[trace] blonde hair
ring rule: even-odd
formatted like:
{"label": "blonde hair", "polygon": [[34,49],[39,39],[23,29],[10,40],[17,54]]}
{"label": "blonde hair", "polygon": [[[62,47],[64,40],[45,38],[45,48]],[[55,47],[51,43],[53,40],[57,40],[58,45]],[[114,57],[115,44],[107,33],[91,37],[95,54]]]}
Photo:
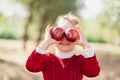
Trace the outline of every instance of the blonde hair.
{"label": "blonde hair", "polygon": [[56,21],[55,25],[58,26],[63,26],[61,25],[67,26],[68,24],[72,24],[74,27],[77,23],[78,25],[78,18],[70,13],[67,13],[69,14],[59,16]]}

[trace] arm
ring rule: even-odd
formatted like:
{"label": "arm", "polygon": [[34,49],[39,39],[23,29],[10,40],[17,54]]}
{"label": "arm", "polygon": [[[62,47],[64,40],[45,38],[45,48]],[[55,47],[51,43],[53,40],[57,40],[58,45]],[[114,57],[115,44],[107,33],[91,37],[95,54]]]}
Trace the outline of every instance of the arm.
{"label": "arm", "polygon": [[[29,71],[33,72],[37,72],[45,70],[47,67],[48,61],[50,61],[49,58],[49,53],[48,55],[46,51],[47,49],[50,45],[50,44],[47,40],[43,40],[45,41],[42,41],[40,45],[34,50],[33,51],[28,58],[26,63],[26,67]],[[47,43],[47,44],[46,45],[46,43]]]}
{"label": "arm", "polygon": [[84,58],[83,63],[83,67],[82,72],[85,76],[90,77],[95,77],[99,75],[100,69],[98,61],[96,57],[96,55],[92,56],[94,57],[86,58]]}
{"label": "arm", "polygon": [[85,37],[85,35],[82,28],[78,23],[76,26],[77,29],[78,27],[80,38],[80,40],[76,41],[76,44],[82,46],[83,48],[82,54],[83,58],[82,71],[82,73],[88,77],[94,77],[98,75],[100,71],[100,67],[97,59],[93,49],[92,49],[90,45]]}
{"label": "arm", "polygon": [[33,72],[37,72],[42,71],[46,69],[48,65],[47,66],[48,62],[49,60],[50,62],[49,57],[49,53],[48,55],[46,51],[47,49],[50,45],[55,44],[56,41],[51,38],[49,34],[50,32],[49,33],[50,29],[50,27],[48,30],[48,26],[46,30],[46,35],[44,40],[39,44],[41,45],[38,45],[38,46],[31,54],[28,58],[26,63],[26,67],[29,71]]}
{"label": "arm", "polygon": [[37,52],[36,51],[35,49],[28,58],[26,62],[26,66],[27,70],[32,71],[30,72],[35,72],[44,71],[46,69],[47,61],[49,61],[49,56],[48,56],[45,54],[41,54]]}
{"label": "arm", "polygon": [[82,69],[82,73],[88,77],[93,77],[98,76],[100,71],[100,67],[97,59],[93,49],[91,48],[85,48],[87,49],[83,49],[82,53],[83,59]]}

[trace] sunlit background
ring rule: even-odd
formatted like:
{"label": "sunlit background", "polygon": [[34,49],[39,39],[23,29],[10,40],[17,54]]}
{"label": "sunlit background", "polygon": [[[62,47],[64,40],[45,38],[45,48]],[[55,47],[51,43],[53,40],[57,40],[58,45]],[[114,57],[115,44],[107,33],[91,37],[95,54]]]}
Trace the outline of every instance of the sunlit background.
{"label": "sunlit background", "polygon": [[[84,30],[87,39],[95,50],[99,61],[100,61],[101,69],[100,75],[97,77],[92,79],[90,78],[86,78],[85,76],[85,80],[120,80],[120,27],[120,0],[0,0],[0,80],[42,80],[41,73],[36,73],[36,74],[28,72],[25,68],[25,62],[31,51],[43,40],[44,36],[44,32],[47,25],[53,25],[55,21],[55,20],[59,15],[63,15],[68,13],[70,12],[75,15],[78,16],[80,23]],[[49,50],[53,51],[53,46]],[[78,47],[77,50],[79,50]]]}

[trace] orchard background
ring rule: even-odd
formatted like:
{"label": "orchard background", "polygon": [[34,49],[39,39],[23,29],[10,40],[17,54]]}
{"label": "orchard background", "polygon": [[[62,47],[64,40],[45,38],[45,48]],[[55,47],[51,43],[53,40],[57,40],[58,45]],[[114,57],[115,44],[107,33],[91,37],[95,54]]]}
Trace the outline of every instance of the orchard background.
{"label": "orchard background", "polygon": [[[27,71],[25,67],[25,64],[26,60],[33,49],[35,49],[37,45],[41,42],[44,37],[44,32],[47,25],[53,25],[56,18],[60,15],[62,15],[70,12],[75,15],[78,16],[80,23],[84,30],[87,38],[91,45],[94,49],[100,63],[101,69],[100,75],[94,78],[86,78],[83,80],[120,80],[120,27],[120,0],[110,0],[112,1],[105,0],[74,0],[44,0],[0,0],[0,80],[42,80],[42,76],[41,73],[32,73]],[[50,51],[54,51],[53,47],[55,46],[53,45],[47,50]],[[81,48],[82,47],[76,46],[76,50],[79,52]]]}

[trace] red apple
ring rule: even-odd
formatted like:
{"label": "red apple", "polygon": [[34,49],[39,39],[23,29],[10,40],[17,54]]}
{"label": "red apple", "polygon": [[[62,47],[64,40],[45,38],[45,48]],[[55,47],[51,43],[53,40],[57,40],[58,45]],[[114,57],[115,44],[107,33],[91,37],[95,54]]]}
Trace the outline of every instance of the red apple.
{"label": "red apple", "polygon": [[79,37],[79,34],[77,29],[71,28],[72,29],[68,29],[66,32],[66,36],[65,37],[68,41],[72,42],[76,41]]}
{"label": "red apple", "polygon": [[59,41],[63,38],[65,33],[63,29],[59,27],[53,27],[50,32],[51,33],[51,37],[56,40]]}

